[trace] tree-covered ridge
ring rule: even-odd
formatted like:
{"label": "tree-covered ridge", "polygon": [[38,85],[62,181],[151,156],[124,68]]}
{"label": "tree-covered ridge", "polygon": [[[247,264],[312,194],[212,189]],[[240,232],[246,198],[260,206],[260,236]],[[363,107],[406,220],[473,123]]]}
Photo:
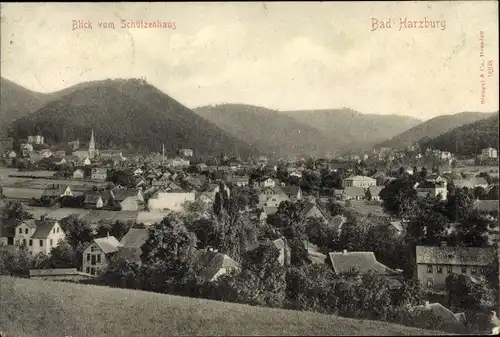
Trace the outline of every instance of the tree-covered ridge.
{"label": "tree-covered ridge", "polygon": [[14,138],[23,139],[34,133],[40,133],[48,143],[60,143],[79,139],[87,142],[93,127],[98,148],[118,148],[158,152],[164,142],[166,154],[175,155],[179,148],[191,148],[197,153],[210,154],[224,152],[238,154],[244,156],[255,153],[249,145],[227,134],[216,126],[202,118],[189,109],[156,88],[144,82],[133,80],[107,80],[93,86],[89,85],[73,90],[46,105],[31,115],[21,118],[13,123],[11,133]]}
{"label": "tree-covered ridge", "polygon": [[449,151],[455,154],[468,156],[480,154],[482,149],[490,147],[498,149],[499,129],[499,116],[497,112],[494,116],[455,128],[433,139],[424,140],[422,143],[423,149],[428,147],[445,151]]}

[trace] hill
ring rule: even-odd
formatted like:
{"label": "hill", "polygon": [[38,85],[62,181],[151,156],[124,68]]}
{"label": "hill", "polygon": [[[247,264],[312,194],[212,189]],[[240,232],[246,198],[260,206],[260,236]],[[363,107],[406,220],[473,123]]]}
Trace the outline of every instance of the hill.
{"label": "hill", "polygon": [[122,80],[118,79],[83,83],[53,94],[50,102],[34,113],[16,120],[12,125],[12,135],[16,138],[25,138],[36,130],[42,134],[49,143],[67,142],[77,139],[87,141],[93,127],[98,148],[120,148],[131,150],[159,152],[164,142],[167,155],[174,155],[179,148],[192,148],[197,155],[224,153],[245,156],[257,153],[249,145],[238,139],[227,134],[215,125],[207,121],[163,92],[141,80],[133,79]]}
{"label": "hill", "polygon": [[398,149],[402,149],[412,145],[422,139],[428,138],[431,139],[439,136],[457,127],[490,117],[492,113],[487,114],[478,112],[464,112],[456,114],[440,116],[433,118],[410,129],[391,138],[386,141],[382,142],[376,146],[377,148],[386,147]]}
{"label": "hill", "polygon": [[265,308],[137,291],[59,282],[41,281],[0,277],[1,297],[3,310],[0,310],[0,322],[2,331],[8,336],[156,336],[203,335],[208,336],[225,335],[440,335],[437,331],[424,330],[381,322],[349,319],[314,313]]}
{"label": "hill", "polygon": [[8,125],[16,119],[30,114],[39,109],[50,100],[50,96],[45,94],[29,90],[9,80],[2,77],[0,80],[0,97],[1,101],[0,108],[0,136],[7,131]]}
{"label": "hill", "polygon": [[316,128],[325,134],[330,137],[334,137],[342,142],[346,148],[353,149],[366,147],[366,143],[372,145],[376,143],[405,131],[423,122],[413,117],[394,115],[386,115],[364,114],[358,112],[347,108],[342,109],[287,111],[282,113],[289,116],[302,123]]}
{"label": "hill", "polygon": [[423,140],[420,145],[424,148],[429,148],[439,149],[443,151],[449,151],[458,155],[471,156],[480,154],[482,149],[489,147],[492,147],[498,149],[499,129],[499,115],[497,114],[489,118],[480,120],[476,122],[467,124],[453,129],[435,138],[428,140]]}
{"label": "hill", "polygon": [[257,106],[238,104],[221,104],[223,105],[198,107],[194,111],[209,121],[215,124],[228,133],[241,139],[252,146],[263,151],[267,149],[279,156],[313,154],[322,154],[338,150],[336,144],[340,143],[333,137],[328,137],[323,134],[317,129],[306,124],[302,124],[289,116],[278,113],[276,111]]}

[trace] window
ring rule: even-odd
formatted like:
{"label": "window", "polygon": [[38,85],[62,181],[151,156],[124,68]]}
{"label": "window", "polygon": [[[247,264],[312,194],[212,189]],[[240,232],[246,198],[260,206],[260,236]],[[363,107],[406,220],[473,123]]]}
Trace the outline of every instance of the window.
{"label": "window", "polygon": [[19,234],[22,234],[22,228],[19,228]]}
{"label": "window", "polygon": [[429,273],[433,273],[433,266],[432,265],[428,265],[427,268],[427,272]]}
{"label": "window", "polygon": [[472,267],[471,270],[471,274],[475,275],[477,272],[476,267]]}
{"label": "window", "polygon": [[452,273],[452,266],[447,266],[447,273]]}
{"label": "window", "polygon": [[87,261],[90,261],[90,254],[87,254]]}
{"label": "window", "polygon": [[97,257],[97,263],[101,263],[101,254],[98,254]]}
{"label": "window", "polygon": [[43,240],[39,240],[39,243],[40,247],[43,247]]}
{"label": "window", "polygon": [[31,238],[29,241],[29,246],[33,246],[33,241]]}
{"label": "window", "polygon": [[463,266],[461,268],[461,273],[467,273],[467,267]]}
{"label": "window", "polygon": [[86,267],[86,273],[90,273],[90,267]]}
{"label": "window", "polygon": [[14,245],[14,238],[12,237],[8,237],[7,241],[7,245]]}
{"label": "window", "polygon": [[433,279],[428,279],[427,282],[427,287],[429,288],[433,288]]}
{"label": "window", "polygon": [[28,228],[25,229],[25,234],[28,234]]}
{"label": "window", "polygon": [[95,247],[93,245],[91,248],[91,252],[94,252],[95,251]]}
{"label": "window", "polygon": [[56,232],[59,233],[59,228],[58,226]]}
{"label": "window", "polygon": [[442,266],[437,266],[437,273],[442,274],[443,273],[443,269]]}
{"label": "window", "polygon": [[53,239],[50,239],[50,246],[53,246]]}
{"label": "window", "polygon": [[53,227],[53,233],[57,232],[56,231],[55,227],[54,229]]}
{"label": "window", "polygon": [[22,245],[25,246],[26,244],[26,239],[23,239],[22,241]]}
{"label": "window", "polygon": [[480,270],[481,274],[485,275],[486,273],[486,269],[485,268],[481,268]]}
{"label": "window", "polygon": [[91,275],[95,275],[95,268],[91,268]]}

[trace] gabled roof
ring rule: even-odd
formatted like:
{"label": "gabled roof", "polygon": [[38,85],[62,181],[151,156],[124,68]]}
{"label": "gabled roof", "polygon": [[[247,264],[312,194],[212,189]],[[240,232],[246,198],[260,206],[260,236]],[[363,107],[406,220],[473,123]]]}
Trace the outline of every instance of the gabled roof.
{"label": "gabled roof", "polygon": [[36,238],[43,239],[47,238],[57,221],[55,220],[47,219],[49,220],[36,220],[35,222],[36,226],[36,230],[34,234],[33,234],[31,238]]}
{"label": "gabled roof", "polygon": [[240,265],[230,257],[225,254],[217,252],[212,252],[204,250],[199,250],[195,253],[195,257],[198,264],[202,269],[200,276],[205,282],[213,281],[215,276],[219,270],[223,268],[233,269],[239,269]]}
{"label": "gabled roof", "polygon": [[278,188],[284,192],[287,196],[297,196],[300,190],[300,187],[298,186],[281,186]]}
{"label": "gabled roof", "polygon": [[496,257],[495,247],[480,248],[482,247],[462,247],[440,246],[416,246],[416,259],[417,264],[436,264],[459,265],[467,265],[484,266],[488,265],[494,261]]}
{"label": "gabled roof", "polygon": [[125,235],[121,240],[120,242],[123,247],[132,247],[139,248],[145,243],[149,236],[149,230],[147,229],[131,228]]}
{"label": "gabled roof", "polygon": [[129,197],[133,197],[138,195],[139,191],[140,190],[132,189],[117,189],[113,191],[115,201],[120,202],[124,200]]}
{"label": "gabled roof", "polygon": [[360,187],[346,187],[344,190],[343,195],[345,195],[351,197],[355,197],[359,196],[364,197],[365,195],[364,189]]}
{"label": "gabled roof", "polygon": [[121,245],[119,241],[113,236],[112,236],[107,237],[94,239],[94,241],[105,254],[117,252],[119,247],[121,247]]}
{"label": "gabled roof", "polygon": [[335,272],[338,274],[351,273],[354,269],[362,274],[371,271],[381,274],[396,274],[397,272],[377,261],[373,252],[329,252],[330,261]]}

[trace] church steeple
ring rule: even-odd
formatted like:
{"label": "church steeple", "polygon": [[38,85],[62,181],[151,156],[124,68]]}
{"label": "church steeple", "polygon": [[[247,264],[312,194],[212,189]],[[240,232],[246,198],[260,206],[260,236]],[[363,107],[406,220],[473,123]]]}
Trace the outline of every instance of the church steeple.
{"label": "church steeple", "polygon": [[94,135],[94,131],[92,127],[92,129],[91,136],[89,144],[89,159],[91,159],[95,158],[96,151]]}

